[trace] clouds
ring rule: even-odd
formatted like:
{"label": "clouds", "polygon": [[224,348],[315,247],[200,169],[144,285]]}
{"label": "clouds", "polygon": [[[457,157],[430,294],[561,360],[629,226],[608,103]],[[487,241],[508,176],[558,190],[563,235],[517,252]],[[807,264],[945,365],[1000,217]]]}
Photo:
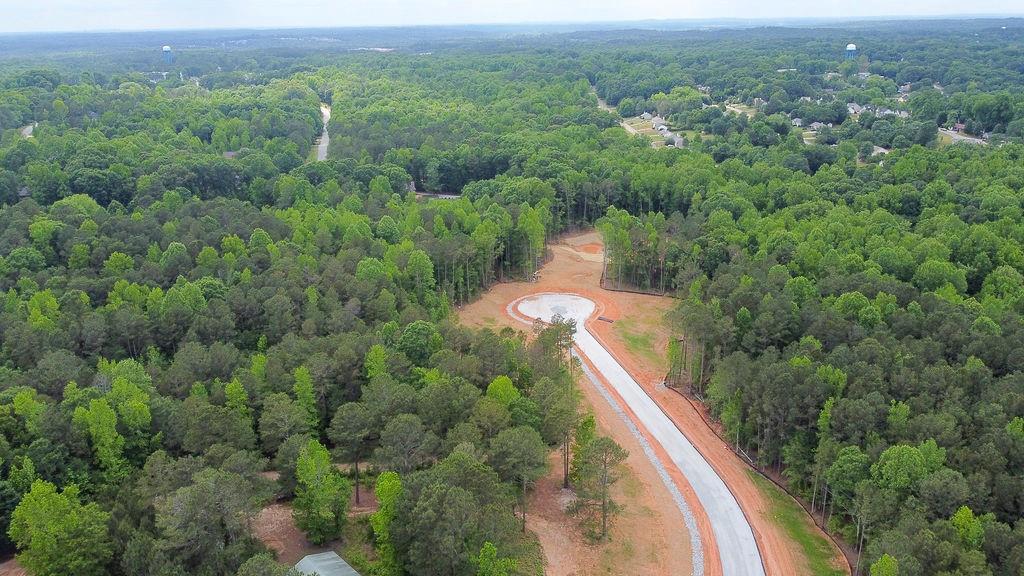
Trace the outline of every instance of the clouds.
{"label": "clouds", "polygon": [[851,17],[891,15],[931,15],[973,13],[1005,14],[1022,12],[1016,0],[976,0],[967,5],[960,0],[906,0],[896,3],[889,0],[719,0],[712,2],[697,0],[648,0],[642,4],[617,0],[0,0],[0,32],[105,30],[118,29],[218,28],[460,24],[473,23],[570,22],[657,19],[716,18]]}

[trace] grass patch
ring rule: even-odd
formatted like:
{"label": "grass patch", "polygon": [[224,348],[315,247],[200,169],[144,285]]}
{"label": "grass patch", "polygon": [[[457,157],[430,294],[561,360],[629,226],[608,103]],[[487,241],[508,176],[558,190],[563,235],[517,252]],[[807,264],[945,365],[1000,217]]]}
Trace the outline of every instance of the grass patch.
{"label": "grass patch", "polygon": [[544,572],[545,559],[543,551],[538,538],[532,531],[527,531],[516,545],[513,554],[516,559],[516,568],[514,572],[515,576],[543,576]]}
{"label": "grass patch", "polygon": [[637,328],[635,319],[627,319],[623,318],[616,321],[613,325],[614,330],[621,336],[628,350],[632,353],[640,356],[656,366],[659,359],[653,345],[653,335],[638,328]]}
{"label": "grass patch", "polygon": [[640,495],[642,489],[642,485],[639,479],[626,467],[622,467],[620,470],[620,483],[624,496],[630,499],[635,498]]}
{"label": "grass patch", "polygon": [[621,574],[621,566],[627,566],[630,559],[635,558],[637,554],[633,543],[629,539],[618,541],[614,540],[609,537],[609,540],[602,544],[600,568],[599,569],[601,574]]}
{"label": "grass patch", "polygon": [[747,115],[752,118],[753,118],[757,112],[756,108],[740,103],[731,103],[727,105],[727,109],[736,112],[742,113]]}
{"label": "grass patch", "polygon": [[378,559],[373,543],[373,536],[368,515],[348,519],[344,529],[342,538],[343,546],[339,553],[350,565],[362,574],[371,573]]}
{"label": "grass patch", "polygon": [[664,136],[653,128],[650,122],[639,117],[632,117],[624,120],[624,122],[636,130],[641,135],[646,137],[654,143],[664,145]]}
{"label": "grass patch", "polygon": [[783,528],[789,539],[798,544],[807,562],[811,574],[825,576],[844,576],[845,572],[836,568],[833,564],[833,549],[827,539],[819,533],[812,523],[808,521],[804,509],[770,481],[749,469],[747,472],[761,492],[770,503],[770,519]]}
{"label": "grass patch", "polygon": [[951,136],[947,134],[939,132],[937,142],[938,146],[947,146],[952,144],[953,140]]}

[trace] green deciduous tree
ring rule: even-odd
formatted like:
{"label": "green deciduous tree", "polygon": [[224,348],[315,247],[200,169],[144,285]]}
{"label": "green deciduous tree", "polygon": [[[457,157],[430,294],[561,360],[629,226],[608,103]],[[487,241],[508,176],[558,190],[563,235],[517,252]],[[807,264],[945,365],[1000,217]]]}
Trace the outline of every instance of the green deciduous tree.
{"label": "green deciduous tree", "polygon": [[295,394],[297,404],[307,412],[308,416],[308,422],[310,430],[316,430],[319,425],[319,410],[317,400],[315,396],[312,378],[308,369],[304,366],[298,366],[294,372],[294,383],[293,390]]}
{"label": "green deciduous tree", "polygon": [[895,558],[887,554],[883,554],[878,560],[871,565],[870,570],[870,576],[899,576],[898,562]]}
{"label": "green deciduous tree", "polygon": [[500,375],[493,380],[487,387],[487,396],[498,401],[507,408],[517,399],[522,395],[509,377],[504,375]]}
{"label": "green deciduous tree", "polygon": [[71,484],[60,492],[49,482],[37,480],[15,509],[8,532],[19,549],[18,560],[32,574],[40,576],[66,576],[72,574],[86,576],[101,576],[109,573],[109,563],[113,554],[113,546],[107,531],[108,514],[95,503],[83,504],[79,501],[79,489]]}
{"label": "green deciduous tree", "polygon": [[346,522],[351,486],[340,474],[331,462],[329,452],[317,440],[310,440],[300,453],[297,461],[296,474],[297,479],[296,496],[294,503],[294,513],[297,525],[304,531],[312,543],[320,544],[339,537]]}
{"label": "green deciduous tree", "polygon": [[514,572],[516,568],[516,560],[509,558],[499,558],[496,546],[490,542],[485,542],[475,562],[477,568],[476,573],[477,576],[511,576]]}
{"label": "green deciduous tree", "polygon": [[123,456],[125,440],[117,430],[118,416],[105,399],[95,399],[89,402],[88,408],[80,406],[74,411],[74,422],[88,433],[97,459],[103,469],[108,481],[115,482],[124,477],[128,472],[128,465]]}
{"label": "green deciduous tree", "polygon": [[371,515],[370,523],[373,530],[378,554],[380,558],[379,568],[383,576],[398,576],[402,572],[391,535],[391,525],[396,515],[398,499],[402,496],[402,481],[398,473],[389,471],[383,473],[378,477],[375,488],[375,492],[378,502],[378,510]]}
{"label": "green deciduous tree", "polygon": [[440,348],[441,338],[435,326],[429,322],[418,320],[406,326],[402,331],[397,344],[398,349],[404,353],[415,365],[424,365],[432,354]]}

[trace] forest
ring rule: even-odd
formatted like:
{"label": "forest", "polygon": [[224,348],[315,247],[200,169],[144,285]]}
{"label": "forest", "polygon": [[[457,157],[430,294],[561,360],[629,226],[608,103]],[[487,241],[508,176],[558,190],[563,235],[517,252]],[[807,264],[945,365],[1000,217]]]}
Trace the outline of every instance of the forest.
{"label": "forest", "polygon": [[[564,454],[568,480],[600,499],[592,458],[615,447],[593,435],[572,389],[566,327],[557,324],[529,335],[462,328],[451,311],[497,282],[531,277],[556,234],[593,225],[605,236],[607,286],[674,294],[679,304],[669,321],[680,339],[670,380],[706,403],[736,445],[785,480],[863,560],[865,574],[1017,576],[1024,561],[1024,146],[1024,22],[1011,20],[704,31],[595,31],[528,36],[424,32],[391,52],[209,40],[162,62],[157,39],[142,35],[112,49],[86,34],[73,51],[56,42],[0,58],[0,547],[33,574],[288,575],[254,536],[249,521],[269,501],[291,500],[299,526],[313,543],[345,535],[349,492],[373,491],[381,505],[364,528],[373,547],[357,565],[371,574],[538,574],[537,541],[523,531],[526,494],[554,449]],[[619,121],[645,112],[659,113],[687,142],[658,147],[619,128]],[[331,106],[329,159],[311,161],[322,102]],[[957,124],[986,144],[949,143],[938,135]],[[827,123],[810,139],[793,121]],[[417,198],[416,191],[458,194],[455,200]],[[842,48],[855,40],[861,53],[845,60]],[[850,114],[851,102],[877,111]]]}

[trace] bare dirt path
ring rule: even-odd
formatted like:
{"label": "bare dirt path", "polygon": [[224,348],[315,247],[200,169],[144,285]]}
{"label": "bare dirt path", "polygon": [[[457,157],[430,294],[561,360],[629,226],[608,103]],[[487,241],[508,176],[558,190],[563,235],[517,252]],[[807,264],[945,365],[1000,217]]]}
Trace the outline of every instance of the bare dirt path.
{"label": "bare dirt path", "polygon": [[0,563],[0,576],[27,576],[27,572],[15,559],[11,559]]}
{"label": "bare dirt path", "polygon": [[[669,415],[728,485],[748,518],[768,575],[792,575],[811,574],[799,545],[789,539],[783,528],[772,522],[772,507],[747,473],[750,468],[708,427],[695,407],[680,395],[659,385],[667,370],[666,349],[670,334],[663,321],[664,315],[675,304],[671,298],[607,291],[599,287],[602,260],[600,236],[594,231],[566,237],[552,247],[553,259],[542,269],[536,283],[517,282],[496,285],[473,304],[461,308],[460,317],[467,324],[523,328],[520,323],[506,314],[507,305],[520,297],[540,292],[572,292],[596,301],[602,310],[601,315],[613,319],[615,323],[590,322],[593,332],[613,353],[626,369]],[[692,493],[682,490],[697,517],[707,560],[714,560],[714,543],[706,541],[708,530],[702,525],[702,510],[691,501]],[[652,492],[660,495],[659,511],[675,509],[667,490],[655,480],[649,485]],[[636,455],[635,442],[628,433],[618,433],[611,427],[612,436],[631,451],[631,459]],[[590,400],[596,414],[609,413],[608,404],[598,397]],[[705,574],[721,573],[721,567],[707,561]],[[642,540],[648,536],[642,529],[628,537]],[[845,564],[837,548],[835,552],[837,566]],[[540,537],[549,558],[548,542]],[[675,574],[669,571],[657,571],[653,574]],[[681,522],[677,530],[686,531]]]}

